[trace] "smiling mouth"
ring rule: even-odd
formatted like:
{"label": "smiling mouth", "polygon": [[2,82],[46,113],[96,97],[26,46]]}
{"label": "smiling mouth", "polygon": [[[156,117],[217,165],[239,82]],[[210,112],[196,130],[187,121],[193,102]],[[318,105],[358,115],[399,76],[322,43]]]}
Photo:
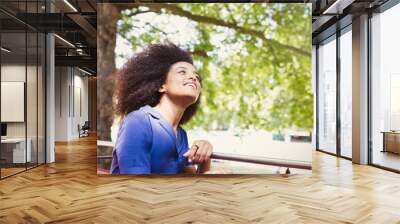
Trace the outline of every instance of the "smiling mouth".
{"label": "smiling mouth", "polygon": [[195,89],[197,89],[197,86],[195,84],[191,83],[187,83],[183,85],[188,86],[189,86]]}

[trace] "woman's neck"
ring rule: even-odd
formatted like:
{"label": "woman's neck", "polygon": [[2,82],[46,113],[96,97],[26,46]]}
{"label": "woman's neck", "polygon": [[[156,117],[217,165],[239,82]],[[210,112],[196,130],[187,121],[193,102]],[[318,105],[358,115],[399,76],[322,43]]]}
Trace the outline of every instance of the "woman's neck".
{"label": "woman's neck", "polygon": [[159,103],[153,108],[156,108],[166,120],[170,123],[174,130],[175,131],[176,131],[180,121],[186,108],[186,107],[180,105],[173,102],[168,98],[166,97],[162,97]]}

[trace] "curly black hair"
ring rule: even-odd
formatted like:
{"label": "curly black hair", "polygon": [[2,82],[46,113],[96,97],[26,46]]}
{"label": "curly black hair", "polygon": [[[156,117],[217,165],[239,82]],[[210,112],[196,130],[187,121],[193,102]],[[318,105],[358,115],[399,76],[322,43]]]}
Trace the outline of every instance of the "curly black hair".
{"label": "curly black hair", "polygon": [[[187,62],[193,64],[193,60],[190,54],[171,43],[165,44],[151,44],[146,49],[130,58],[117,73],[117,81],[116,96],[117,100],[116,109],[117,114],[124,116],[131,112],[136,110],[145,105],[156,106],[159,102],[162,94],[158,91],[165,82],[167,77],[167,73],[172,65],[178,62]],[[200,102],[200,96],[197,101],[188,107],[185,111],[181,119],[179,124],[183,124],[190,120],[197,110]]]}

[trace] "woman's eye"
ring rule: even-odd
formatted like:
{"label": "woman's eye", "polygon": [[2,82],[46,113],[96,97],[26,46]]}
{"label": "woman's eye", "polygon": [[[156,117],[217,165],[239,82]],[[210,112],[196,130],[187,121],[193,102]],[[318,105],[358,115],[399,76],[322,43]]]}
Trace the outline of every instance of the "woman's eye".
{"label": "woman's eye", "polygon": [[186,74],[186,72],[184,71],[180,71],[177,73],[182,74]]}

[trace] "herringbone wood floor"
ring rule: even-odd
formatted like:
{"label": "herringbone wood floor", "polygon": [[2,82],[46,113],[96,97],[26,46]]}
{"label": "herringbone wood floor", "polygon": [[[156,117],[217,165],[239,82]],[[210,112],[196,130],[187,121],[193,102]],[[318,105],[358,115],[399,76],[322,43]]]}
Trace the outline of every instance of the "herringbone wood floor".
{"label": "herringbone wood floor", "polygon": [[368,166],[353,165],[349,161],[314,152],[313,175],[271,176],[242,175],[238,176],[170,177],[96,176],[96,143],[94,137],[66,144],[58,144],[56,148],[56,163],[40,167],[4,180],[0,181],[0,223],[173,223],[374,223],[400,223],[400,175]]}

